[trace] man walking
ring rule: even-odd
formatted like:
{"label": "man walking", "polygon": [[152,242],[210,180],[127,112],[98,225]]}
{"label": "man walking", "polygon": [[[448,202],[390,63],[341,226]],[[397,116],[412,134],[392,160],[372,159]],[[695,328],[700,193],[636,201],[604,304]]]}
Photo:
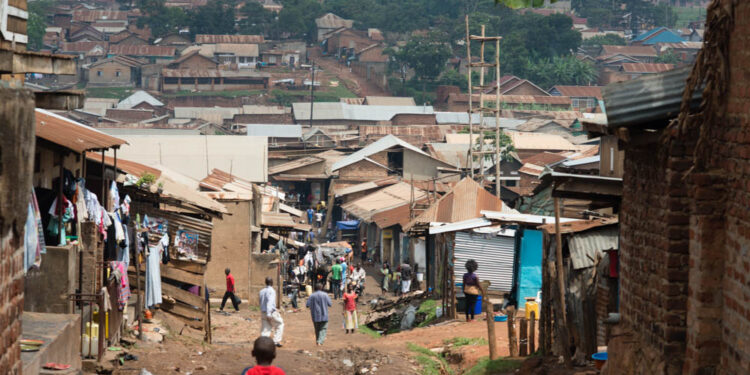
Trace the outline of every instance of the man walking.
{"label": "man walking", "polygon": [[273,337],[273,341],[277,347],[282,347],[281,343],[283,336],[284,322],[279,312],[276,307],[276,292],[273,287],[273,281],[271,277],[266,277],[265,281],[266,287],[260,291],[259,295],[261,314],[261,321],[262,325],[261,332],[261,336],[270,337],[273,330],[275,329],[275,333]]}
{"label": "man walking", "polygon": [[241,304],[241,300],[235,294],[235,281],[233,276],[229,268],[225,268],[226,282],[226,291],[222,299],[222,302],[220,307],[220,311],[223,311],[224,307],[226,303],[227,299],[231,299],[231,302],[236,311],[239,311],[239,304]]}
{"label": "man walking", "polygon": [[343,272],[342,270],[341,259],[336,259],[336,263],[331,268],[331,286],[334,297],[334,299],[338,299],[341,295],[341,285]]}
{"label": "man walking", "polygon": [[308,299],[306,305],[310,310],[314,326],[316,339],[316,343],[318,346],[322,346],[326,337],[328,321],[328,308],[332,306],[332,302],[326,293],[323,292],[323,283],[315,283],[315,291]]}
{"label": "man walking", "polygon": [[411,267],[408,263],[408,260],[400,266],[401,270],[401,286],[402,288],[401,293],[404,294],[408,293],[410,290],[412,275],[412,271]]}

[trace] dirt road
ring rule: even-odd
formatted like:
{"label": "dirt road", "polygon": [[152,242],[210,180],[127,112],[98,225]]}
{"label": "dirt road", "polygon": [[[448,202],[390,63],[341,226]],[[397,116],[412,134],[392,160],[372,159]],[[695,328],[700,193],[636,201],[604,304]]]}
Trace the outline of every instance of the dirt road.
{"label": "dirt road", "polygon": [[[335,301],[329,313],[330,319],[327,341],[323,347],[316,347],[309,311],[304,308],[305,298],[300,298],[300,309],[296,311],[286,306],[282,313],[285,324],[283,347],[277,351],[277,358],[274,364],[284,369],[287,374],[354,374],[366,367],[371,374],[374,366],[378,374],[418,374],[420,367],[414,358],[415,353],[408,349],[407,343],[413,343],[429,349],[443,347],[446,340],[457,337],[486,339],[487,325],[482,321],[468,323],[457,321],[443,323],[437,326],[415,329],[377,338],[362,333],[346,334],[342,326],[343,317],[341,301]],[[202,343],[203,332],[183,328],[181,336],[176,328],[166,336],[164,343],[140,343],[132,352],[139,357],[138,361],[127,362],[116,374],[136,374],[142,367],[156,374],[239,374],[245,367],[255,364],[250,354],[253,339],[258,337],[260,330],[260,314],[256,307],[249,307],[243,303],[240,312],[222,313],[212,310],[213,343],[209,345]],[[454,369],[459,373],[475,364],[480,358],[488,355],[488,345],[466,345],[455,352],[453,358]],[[508,355],[506,324],[496,323],[497,337],[501,355]],[[368,293],[378,292],[374,279],[368,277]],[[164,314],[158,314],[164,319],[172,322],[171,326],[181,327],[180,323],[170,319]],[[372,297],[366,295],[365,301]]]}
{"label": "dirt road", "polygon": [[360,97],[371,96],[391,96],[391,94],[383,90],[376,85],[357,75],[349,71],[349,69],[346,65],[340,64],[330,57],[323,57],[321,53],[320,47],[309,48],[310,57],[318,65],[322,67],[325,71],[338,77],[349,83],[348,88],[353,92]]}

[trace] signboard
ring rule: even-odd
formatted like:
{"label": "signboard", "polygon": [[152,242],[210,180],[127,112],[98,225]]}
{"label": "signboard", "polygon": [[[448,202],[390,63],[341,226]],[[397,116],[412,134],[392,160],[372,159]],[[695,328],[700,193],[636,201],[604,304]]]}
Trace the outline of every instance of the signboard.
{"label": "signboard", "polygon": [[199,236],[198,233],[190,232],[186,230],[181,229],[176,232],[174,243],[177,254],[178,259],[183,260],[193,260],[197,259],[198,241]]}

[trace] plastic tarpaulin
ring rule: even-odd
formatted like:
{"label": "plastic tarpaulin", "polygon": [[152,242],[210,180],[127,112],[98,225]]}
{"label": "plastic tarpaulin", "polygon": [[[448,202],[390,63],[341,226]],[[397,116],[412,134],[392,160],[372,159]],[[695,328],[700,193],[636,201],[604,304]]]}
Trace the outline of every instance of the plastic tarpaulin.
{"label": "plastic tarpaulin", "polygon": [[516,293],[516,300],[519,304],[519,306],[523,306],[526,297],[536,297],[542,286],[542,232],[537,230],[527,230],[523,230],[523,236],[521,240],[521,248],[519,256]]}
{"label": "plastic tarpaulin", "polygon": [[358,229],[359,225],[359,220],[350,220],[348,221],[339,221],[336,223],[336,227],[340,230],[354,230]]}

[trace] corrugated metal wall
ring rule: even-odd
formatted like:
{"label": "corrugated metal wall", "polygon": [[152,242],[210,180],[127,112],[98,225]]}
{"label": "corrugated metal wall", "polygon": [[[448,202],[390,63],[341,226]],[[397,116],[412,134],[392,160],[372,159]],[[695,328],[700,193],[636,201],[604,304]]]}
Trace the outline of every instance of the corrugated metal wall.
{"label": "corrugated metal wall", "polygon": [[479,267],[476,273],[480,281],[487,280],[491,281],[490,290],[505,291],[510,291],[512,287],[515,250],[515,239],[511,236],[496,236],[488,234],[480,234],[457,232],[455,238],[455,246],[454,250],[456,283],[462,283],[463,275],[466,271],[464,266],[467,260],[473,259],[478,263]]}

